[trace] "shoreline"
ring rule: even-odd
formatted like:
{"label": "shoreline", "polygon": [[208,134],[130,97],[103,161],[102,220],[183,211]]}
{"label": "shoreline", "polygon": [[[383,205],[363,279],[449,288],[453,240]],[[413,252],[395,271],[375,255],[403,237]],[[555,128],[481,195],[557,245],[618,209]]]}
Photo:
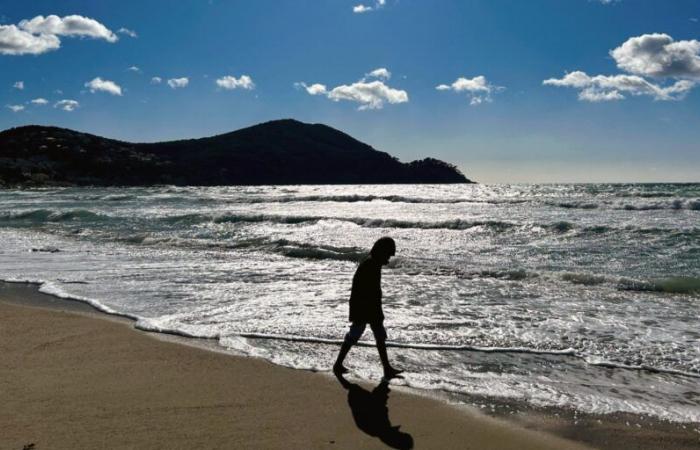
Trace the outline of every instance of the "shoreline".
{"label": "shoreline", "polygon": [[[390,418],[401,417],[396,423],[402,423],[407,433],[394,433],[395,442],[387,442],[397,448],[406,448],[406,439],[411,438],[418,447],[466,448],[464,443],[487,439],[472,448],[584,448],[586,444],[598,448],[663,448],[675,449],[697,448],[700,443],[695,424],[681,424],[669,423],[630,414],[598,416],[562,409],[533,407],[520,401],[471,397],[471,406],[464,403],[464,396],[432,391],[419,391],[407,387],[390,385],[390,402],[384,404]],[[263,383],[276,394],[300,396],[315,409],[327,410],[343,421],[341,438],[329,438],[327,442],[315,439],[327,429],[319,429],[319,423],[308,423],[308,440],[294,441],[291,446],[341,448],[383,446],[381,441],[362,428],[362,421],[344,398],[345,390],[330,373],[305,371],[278,366],[258,358],[234,355],[208,340],[134,329],[133,319],[104,312],[82,301],[57,297],[39,292],[36,284],[1,282],[0,287],[0,323],[9,335],[2,337],[11,360],[15,345],[27,346],[21,336],[12,336],[23,331],[21,322],[31,330],[38,315],[47,323],[56,325],[56,329],[47,330],[45,334],[67,333],[69,340],[79,330],[86,328],[100,328],[100,321],[115,334],[113,345],[137,339],[146,353],[165,347],[172,356],[162,367],[166,379],[175,375],[167,373],[188,358],[213,360],[220,370],[231,375],[241,371],[279,382]],[[185,448],[203,443],[215,447],[224,441],[216,439],[240,439],[243,435],[232,436],[225,432],[202,440],[190,441],[186,446],[182,436],[168,445]],[[275,409],[275,400],[259,396],[252,399],[246,410],[232,408],[238,413]],[[23,410],[23,398],[1,400],[23,416],[53,420],[50,414]],[[138,441],[118,441],[116,447],[134,445],[144,446],[148,442],[159,448],[167,437],[158,432],[160,441],[155,442],[149,430],[144,430]],[[314,388],[322,386],[323,396],[310,398],[308,391],[286,386],[289,377],[301,380],[301,384]],[[12,371],[26,372],[29,368],[17,366],[4,375],[0,372],[0,384],[15,385],[20,390],[23,383],[12,379]],[[47,447],[45,441],[34,439],[38,448],[70,448],[70,441],[54,441]],[[368,396],[372,384],[350,378],[355,391]],[[145,370],[138,367],[142,362],[127,350],[124,356],[135,374]],[[293,420],[299,412],[297,408],[276,415],[281,424]],[[77,348],[65,355],[50,357],[47,361],[60,366],[65,358],[76,358]],[[109,390],[97,380],[89,380],[98,395],[110,395]],[[264,447],[290,447],[290,442],[268,441],[269,436],[260,436],[265,442]],[[7,444],[19,448],[30,443],[32,437],[28,435],[25,442],[0,440],[0,446]],[[191,387],[176,379],[169,379],[168,387],[177,390]],[[252,437],[243,432],[246,437],[239,445],[258,446],[264,441],[244,440]],[[0,425],[0,436],[21,439],[11,429],[3,430]],[[8,313],[20,322],[4,327]],[[52,430],[47,436],[52,436],[57,432],[50,422],[39,428]],[[431,411],[432,427],[421,422],[427,420],[426,408]],[[99,354],[105,348],[93,342],[91,350]],[[205,379],[209,373],[204,369],[194,379]],[[27,358],[32,359],[34,348],[23,350]],[[138,405],[120,405],[127,409],[149,407]],[[81,322],[75,330],[64,322]],[[114,416],[110,426],[125,421]],[[38,400],[51,404],[56,400],[49,397]],[[227,386],[240,394],[241,386]],[[264,435],[270,430],[263,425],[259,431]],[[99,438],[88,433],[81,438]],[[42,354],[36,363],[43,367]],[[79,410],[84,406],[79,403],[72,404]],[[364,425],[371,427],[376,417]],[[91,347],[90,342],[82,342],[83,346]],[[380,417],[379,422],[386,421],[387,417]],[[418,427],[421,433],[411,432]],[[50,340],[39,345],[52,344]],[[43,334],[38,338],[49,339]],[[192,417],[182,418],[191,422]],[[76,368],[64,368],[74,372]],[[480,402],[484,410],[478,410]]]}
{"label": "shoreline", "polygon": [[[519,428],[465,409],[451,407],[441,402],[392,390],[383,392],[366,383],[351,384],[347,391],[328,375],[280,367],[259,359],[228,355],[152,338],[149,333],[136,330],[125,320],[103,320],[96,314],[70,307],[66,311],[37,306],[43,296],[30,286],[14,287],[12,295],[0,289],[0,346],[5,360],[0,376],[0,400],[4,406],[0,416],[0,447],[18,448],[35,443],[35,448],[383,448],[387,445],[396,448],[424,447],[453,448],[497,448],[550,449],[587,447],[546,434]],[[22,299],[33,296],[32,306],[21,305]]]}

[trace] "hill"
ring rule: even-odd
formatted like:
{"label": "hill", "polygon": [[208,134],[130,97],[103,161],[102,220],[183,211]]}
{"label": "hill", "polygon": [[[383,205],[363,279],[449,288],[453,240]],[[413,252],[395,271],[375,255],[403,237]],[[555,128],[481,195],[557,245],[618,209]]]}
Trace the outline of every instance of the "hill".
{"label": "hill", "polygon": [[129,143],[56,127],[26,126],[0,131],[0,185],[13,186],[88,185],[110,186],[119,185],[130,186],[159,184],[190,185],[327,184],[432,183],[471,183],[454,165],[431,158],[405,163],[342,132],[322,124],[309,124],[287,119],[268,122],[228,133],[205,138],[153,143]]}

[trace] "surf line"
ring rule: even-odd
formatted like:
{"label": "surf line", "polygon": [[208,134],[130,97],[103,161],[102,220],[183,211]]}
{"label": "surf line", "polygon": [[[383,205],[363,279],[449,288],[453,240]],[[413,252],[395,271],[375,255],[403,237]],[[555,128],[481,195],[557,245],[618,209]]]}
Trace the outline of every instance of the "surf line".
{"label": "surf line", "polygon": [[[578,353],[572,348],[547,350],[522,347],[484,347],[468,345],[451,345],[404,343],[387,341],[387,347],[423,350],[452,351],[470,351],[486,353],[520,353],[550,355],[567,356],[583,360],[588,365],[617,369],[643,371],[681,376],[700,379],[700,374],[673,369],[660,368],[646,365],[628,365],[606,361],[592,361],[585,356]],[[95,300],[84,297],[67,294],[55,288],[51,283],[44,280],[10,278],[0,279],[0,282],[22,284],[29,284],[37,286],[39,292],[67,301],[72,301],[87,304],[98,312],[127,319],[134,322],[134,328],[144,331],[175,335],[189,338],[213,340],[218,340],[222,337],[219,333],[209,336],[203,336],[176,329],[156,326],[151,319],[143,318],[136,315],[120,312],[106,306]],[[339,339],[317,338],[289,335],[280,335],[256,333],[234,333],[228,336],[238,336],[243,338],[276,340],[322,344],[340,345],[343,341]],[[374,343],[367,341],[359,341],[356,345],[367,347],[374,347]]]}
{"label": "surf line", "polygon": [[[646,371],[654,373],[662,373],[700,379],[700,374],[674,369],[668,369],[645,365],[628,365],[606,361],[591,361],[585,356],[578,353],[572,348],[547,350],[522,347],[487,347],[468,345],[452,345],[405,343],[386,341],[387,347],[423,350],[452,351],[469,351],[485,353],[520,353],[565,356],[573,357],[581,360],[587,364],[602,367],[629,370]],[[235,336],[246,338],[276,340],[322,344],[340,345],[344,341],[341,339],[316,338],[288,335],[279,335],[255,333],[236,333]],[[360,341],[355,345],[366,347],[375,347],[374,343],[370,341]]]}

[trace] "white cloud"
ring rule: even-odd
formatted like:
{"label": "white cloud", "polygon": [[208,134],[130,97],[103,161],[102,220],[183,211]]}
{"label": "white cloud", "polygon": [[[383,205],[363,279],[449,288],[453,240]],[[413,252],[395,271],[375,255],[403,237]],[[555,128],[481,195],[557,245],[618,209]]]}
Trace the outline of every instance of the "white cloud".
{"label": "white cloud", "polygon": [[334,101],[346,100],[356,102],[361,104],[358,109],[362,110],[371,109],[379,109],[383,108],[385,102],[392,104],[403,103],[408,102],[408,95],[406,91],[394,89],[387,86],[381,81],[374,81],[370,82],[360,81],[349,85],[341,85],[334,88],[327,94],[328,98]]}
{"label": "white cloud", "polygon": [[16,113],[22,111],[26,108],[22,105],[6,105],[7,108]]}
{"label": "white cloud", "polygon": [[44,105],[48,104],[48,100],[47,100],[43,98],[37,98],[30,101],[30,103],[37,105]]}
{"label": "white cloud", "polygon": [[137,38],[138,36],[138,34],[134,31],[127,28],[121,27],[117,32],[117,33],[126,35],[132,38]]}
{"label": "white cloud", "polygon": [[54,104],[54,108],[58,108],[69,112],[73,111],[79,107],[79,103],[77,101],[69,99],[65,99],[59,101]]}
{"label": "white cloud", "polygon": [[640,76],[623,74],[608,76],[603,75],[591,76],[581,71],[576,71],[567,74],[560,79],[548,79],[543,81],[544,85],[575,88],[580,90],[579,95],[579,100],[595,102],[624,99],[626,94],[637,96],[650,96],[657,100],[681,100],[697,83],[690,80],[680,80],[665,87],[648,81]]}
{"label": "white cloud", "polygon": [[373,8],[362,4],[359,4],[353,7],[353,13],[364,13],[369,12],[373,10]]}
{"label": "white cloud", "polygon": [[370,77],[382,79],[387,80],[391,78],[391,73],[388,69],[384,68],[378,68],[366,74],[366,77]]}
{"label": "white cloud", "polygon": [[446,91],[450,90],[459,93],[467,93],[471,105],[478,105],[487,102],[493,102],[492,94],[503,90],[505,88],[490,84],[484,76],[480,75],[469,79],[464,77],[460,77],[450,84],[441,84],[436,86],[436,90],[442,91]]}
{"label": "white cloud", "polygon": [[110,93],[109,94],[121,96],[122,95],[122,91],[121,87],[114,82],[109,80],[104,80],[99,77],[97,77],[83,85],[88,88],[92,94],[99,91]]}
{"label": "white cloud", "polygon": [[127,68],[127,71],[129,71],[137,73],[141,73],[141,69],[137,66],[129,66],[131,67]]}
{"label": "white cloud", "polygon": [[115,42],[119,39],[112,31],[99,22],[93,19],[77,15],[66,16],[62,18],[55,15],[45,17],[40,15],[28,20],[23,20],[17,25],[0,25],[0,54],[12,55],[39,54],[59,49],[61,45],[60,36],[67,36],[90,37],[98,39],[103,39],[109,42]]}
{"label": "white cloud", "polygon": [[60,48],[60,41],[58,37],[44,34],[36,35],[20,29],[14,25],[0,25],[0,54],[11,55],[40,54]]}
{"label": "white cloud", "polygon": [[89,37],[97,39],[103,39],[109,42],[115,42],[119,39],[114,33],[105,26],[96,20],[78,15],[72,15],[61,17],[54,15],[50,15],[46,17],[40,15],[28,20],[23,20],[19,23],[19,27],[23,30],[36,35],[72,36]]}
{"label": "white cloud", "polygon": [[180,78],[175,78],[169,79],[167,80],[167,84],[173,89],[182,88],[186,87],[189,83],[189,78],[187,77],[182,77]]}
{"label": "white cloud", "polygon": [[151,84],[160,84],[162,82],[162,78],[156,76],[151,78]]}
{"label": "white cloud", "polygon": [[333,101],[339,101],[344,100],[359,103],[358,110],[382,109],[386,103],[395,104],[408,102],[409,99],[407,91],[392,88],[388,86],[381,80],[367,81],[364,77],[357,82],[347,85],[340,85],[329,90],[323,84],[317,83],[309,85],[305,83],[295,83],[296,88],[303,87],[309,95],[323,95]]}
{"label": "white cloud", "polygon": [[215,81],[218,86],[223,89],[228,90],[232,90],[240,88],[242,89],[251,90],[255,88],[255,85],[251,77],[247,75],[241,75],[239,79],[234,76],[227,75],[220,78]]}
{"label": "white cloud", "polygon": [[13,88],[20,90],[24,90],[25,86],[23,81],[18,81],[13,84]]}
{"label": "white cloud", "polygon": [[[627,95],[638,96],[648,96],[661,101],[682,100],[700,81],[700,40],[675,41],[668,34],[654,33],[631,38],[618,47],[609,52],[619,68],[628,73],[609,75],[598,75],[592,76],[582,71],[574,71],[559,79],[551,78],[543,81],[544,85],[575,88],[579,90],[578,100],[593,102],[623,100]],[[656,81],[651,81],[644,77],[656,78]],[[675,81],[664,81],[670,79]]]}
{"label": "white cloud", "polygon": [[490,92],[491,89],[484,76],[478,76],[471,79],[468,79],[464,77],[460,77],[450,85],[441,84],[436,87],[437,90],[452,90],[456,92]]}
{"label": "white cloud", "polygon": [[674,41],[671,36],[661,33],[653,33],[631,38],[610,52],[620,69],[638,75],[655,77],[700,78],[700,40],[690,40]]}
{"label": "white cloud", "polygon": [[579,99],[584,101],[595,102],[612,101],[617,100],[621,100],[625,98],[618,90],[610,90],[608,91],[592,89],[583,89],[579,94]]}
{"label": "white cloud", "polygon": [[359,14],[374,11],[383,7],[386,5],[386,0],[376,0],[373,6],[368,6],[364,4],[358,4],[353,7],[353,13],[357,13]]}
{"label": "white cloud", "polygon": [[325,85],[318,83],[313,84],[309,86],[305,83],[301,82],[298,82],[293,84],[297,88],[302,88],[306,90],[308,94],[313,95],[327,95],[327,89]]}

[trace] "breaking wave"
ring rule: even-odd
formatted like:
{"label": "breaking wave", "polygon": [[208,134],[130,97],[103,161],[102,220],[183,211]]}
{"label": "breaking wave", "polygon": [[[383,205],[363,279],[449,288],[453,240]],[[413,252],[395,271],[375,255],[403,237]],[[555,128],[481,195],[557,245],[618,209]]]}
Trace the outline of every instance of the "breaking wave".
{"label": "breaking wave", "polygon": [[64,211],[55,211],[47,209],[36,209],[27,211],[15,212],[9,212],[0,213],[0,222],[26,222],[36,224],[47,222],[63,222],[76,220],[77,221],[96,221],[109,220],[108,216],[84,209],[79,209]]}
{"label": "breaking wave", "polygon": [[674,294],[700,294],[700,278],[685,276],[668,277],[659,279],[645,280],[641,280],[624,277],[617,277],[588,273],[565,272],[560,275],[561,279],[570,283],[591,286],[606,284],[614,285],[618,290],[627,291],[654,292],[660,292]]}
{"label": "breaking wave", "polygon": [[624,204],[620,209],[631,211],[660,210],[680,210],[684,209],[697,211],[700,210],[700,200],[696,199],[692,200],[686,200],[676,199],[670,202],[649,203],[635,204]]}
{"label": "breaking wave", "polygon": [[671,277],[656,280],[638,280],[622,278],[617,287],[622,290],[637,291],[659,292],[679,294],[700,294],[700,278],[683,276]]}
{"label": "breaking wave", "polygon": [[[344,222],[367,228],[438,230],[469,230],[474,229],[494,233],[502,233],[511,231],[529,233],[543,230],[558,234],[568,234],[579,237],[622,232],[648,235],[665,236],[671,239],[694,239],[700,236],[700,228],[675,229],[661,228],[645,228],[628,225],[621,227],[615,227],[603,225],[582,226],[568,221],[559,221],[551,223],[534,223],[493,220],[454,219],[439,221],[424,221],[359,217],[344,217],[301,215],[256,214],[224,213],[219,214],[203,213],[146,217],[125,217],[109,215],[85,209],[61,210],[35,209],[33,210],[4,212],[0,213],[0,224],[13,227],[29,227],[49,223],[106,223],[120,228],[127,224],[135,225],[137,221],[152,225],[160,223],[169,226],[192,226],[205,224],[248,223],[307,224],[312,225],[326,221]],[[131,233],[114,239],[132,243],[151,243],[160,240],[145,233]]]}

